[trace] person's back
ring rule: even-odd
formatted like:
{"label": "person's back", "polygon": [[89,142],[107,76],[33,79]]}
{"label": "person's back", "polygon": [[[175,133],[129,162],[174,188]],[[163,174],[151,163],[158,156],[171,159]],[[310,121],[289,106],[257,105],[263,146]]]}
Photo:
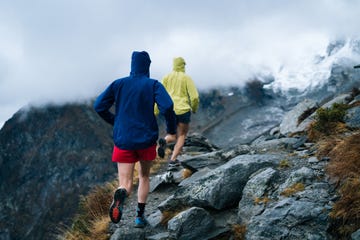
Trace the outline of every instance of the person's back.
{"label": "person's back", "polygon": [[[194,83],[190,76],[185,73],[185,62],[183,58],[179,57],[173,59],[173,71],[167,75],[162,79],[162,82],[172,99],[174,103],[174,110],[176,114],[177,126],[177,138],[175,146],[171,156],[169,160],[169,170],[175,169],[181,164],[177,158],[177,157],[181,152],[183,146],[185,142],[186,136],[189,130],[189,125],[191,116],[191,112],[194,113],[197,111],[199,103],[199,95]],[[159,143],[160,147],[159,150],[166,147],[166,142],[170,142],[170,139],[164,138],[166,139],[160,139]]]}
{"label": "person's back", "polygon": [[173,63],[173,71],[167,75],[162,79],[162,82],[172,99],[174,103],[174,110],[177,115],[183,114],[189,111],[196,112],[198,107],[199,101],[199,96],[197,90],[193,81],[190,76],[185,73],[185,66],[186,64],[183,58],[179,57],[178,58],[174,58]]}
{"label": "person's back", "polygon": [[[161,90],[161,84],[156,80],[149,78],[149,73],[150,59],[147,54],[135,52],[132,56],[131,69],[130,76],[115,80],[99,97],[95,103],[95,110],[108,122],[114,125],[113,133],[113,137],[115,145],[123,149],[141,149],[146,148],[156,143],[158,136],[158,127],[156,119],[153,112],[153,107],[156,101],[161,112],[168,116],[172,110],[172,104]],[[108,108],[115,102],[115,115],[109,114]]]}
{"label": "person's back", "polygon": [[[112,222],[117,223],[121,220],[124,203],[128,195],[132,192],[135,163],[140,162],[138,194],[138,202],[136,210],[135,227],[144,227],[147,223],[144,212],[149,190],[149,178],[151,165],[156,156],[156,141],[158,137],[158,125],[153,110],[156,103],[161,113],[165,116],[168,136],[175,139],[176,128],[175,115],[171,98],[163,86],[156,80],[149,78],[149,68],[151,61],[148,52],[133,52],[131,64],[131,72],[129,76],[115,80],[99,95],[94,104],[94,109],[105,121],[114,126],[113,131],[114,149],[113,147],[112,161],[117,163],[118,168],[119,188],[115,191],[112,203],[109,210],[109,215]],[[111,113],[110,109],[115,103],[115,113]]]}

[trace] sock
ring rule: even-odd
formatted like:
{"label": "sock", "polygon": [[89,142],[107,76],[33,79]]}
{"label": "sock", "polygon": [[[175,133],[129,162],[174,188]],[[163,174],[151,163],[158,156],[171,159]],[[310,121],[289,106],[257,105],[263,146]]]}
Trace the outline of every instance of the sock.
{"label": "sock", "polygon": [[145,207],[146,203],[138,203],[137,212],[137,217],[143,217],[145,209]]}

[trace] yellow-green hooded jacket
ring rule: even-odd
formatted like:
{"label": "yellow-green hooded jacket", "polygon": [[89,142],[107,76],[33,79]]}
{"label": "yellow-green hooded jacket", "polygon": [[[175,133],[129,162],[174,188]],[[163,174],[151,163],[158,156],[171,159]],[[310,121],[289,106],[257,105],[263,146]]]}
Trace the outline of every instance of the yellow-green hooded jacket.
{"label": "yellow-green hooded jacket", "polygon": [[183,114],[190,111],[194,113],[198,110],[199,102],[199,95],[194,83],[190,76],[185,73],[185,62],[182,57],[178,57],[173,59],[173,71],[167,75],[162,79],[162,83],[171,97],[174,103],[174,110],[177,115]]}

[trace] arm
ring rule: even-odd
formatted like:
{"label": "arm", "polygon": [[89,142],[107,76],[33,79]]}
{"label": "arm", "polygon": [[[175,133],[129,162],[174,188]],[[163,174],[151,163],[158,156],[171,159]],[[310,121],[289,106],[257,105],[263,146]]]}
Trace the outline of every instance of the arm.
{"label": "arm", "polygon": [[189,76],[187,79],[187,89],[190,101],[191,108],[193,113],[196,113],[198,109],[199,103],[199,95],[197,90],[193,81]]}
{"label": "arm", "polygon": [[99,115],[102,118],[108,123],[112,125],[114,125],[114,121],[115,115],[109,111],[114,102],[114,97],[112,89],[113,88],[113,84],[111,84],[104,92],[99,95],[94,104],[94,108],[95,110]]}
{"label": "arm", "polygon": [[168,134],[176,134],[176,118],[175,113],[173,109],[173,102],[171,98],[162,84],[157,81],[156,81],[154,85],[155,100],[155,104],[156,103],[160,113],[165,116],[166,124],[166,130]]}

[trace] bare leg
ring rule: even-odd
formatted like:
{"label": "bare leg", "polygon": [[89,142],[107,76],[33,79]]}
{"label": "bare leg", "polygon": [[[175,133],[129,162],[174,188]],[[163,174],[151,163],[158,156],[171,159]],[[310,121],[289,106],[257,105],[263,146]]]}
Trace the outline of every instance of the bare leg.
{"label": "bare leg", "polygon": [[131,194],[133,186],[133,175],[135,164],[136,163],[117,163],[118,168],[119,182],[119,188],[125,188],[129,196]]}
{"label": "bare leg", "polygon": [[176,140],[176,134],[171,135],[173,134],[167,134],[165,137],[166,143],[169,143],[177,141]]}
{"label": "bare leg", "polygon": [[177,140],[172,153],[170,160],[173,161],[174,161],[181,152],[182,149],[184,145],[187,134],[189,130],[189,124],[179,123],[178,122],[177,131],[178,135],[177,136]]}
{"label": "bare leg", "polygon": [[150,178],[150,170],[152,165],[152,161],[140,161],[139,173],[139,177],[138,196],[138,202],[141,203],[146,203],[149,191],[150,185],[149,176]]}

